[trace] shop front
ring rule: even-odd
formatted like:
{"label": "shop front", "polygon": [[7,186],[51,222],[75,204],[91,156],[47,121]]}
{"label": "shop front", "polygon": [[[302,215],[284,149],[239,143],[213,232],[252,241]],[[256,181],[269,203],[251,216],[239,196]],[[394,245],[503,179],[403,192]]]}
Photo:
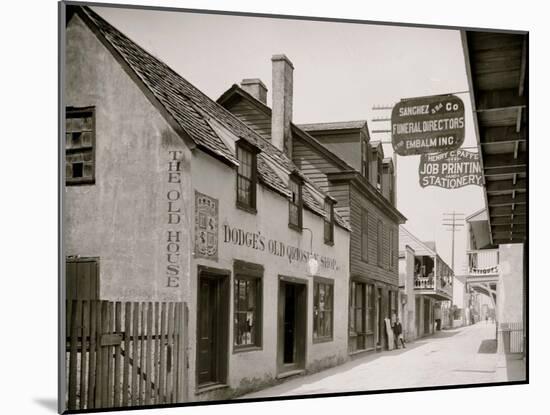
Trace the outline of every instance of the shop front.
{"label": "shop front", "polygon": [[[325,217],[304,205],[301,211],[301,229],[289,225],[294,207],[289,199],[263,186],[258,184],[254,214],[238,207],[236,202],[235,175],[231,169],[208,156],[197,153],[192,163],[194,193],[194,207],[191,221],[194,225],[192,271],[188,291],[197,293],[189,302],[189,336],[190,360],[189,364],[190,396],[197,400],[226,399],[256,390],[289,376],[313,372],[342,363],[347,360],[347,319],[349,279],[349,231],[338,225],[334,226],[333,241],[328,244],[324,237]],[[309,197],[320,197],[304,184],[303,192],[309,192]]]}

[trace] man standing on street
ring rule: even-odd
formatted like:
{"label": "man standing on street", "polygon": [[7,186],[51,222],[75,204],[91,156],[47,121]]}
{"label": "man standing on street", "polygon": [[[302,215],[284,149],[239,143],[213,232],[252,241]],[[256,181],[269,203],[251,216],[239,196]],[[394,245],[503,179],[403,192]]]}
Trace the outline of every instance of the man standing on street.
{"label": "man standing on street", "polygon": [[402,332],[402,326],[400,322],[398,317],[397,317],[392,327],[394,335],[395,348],[398,349],[399,347],[399,339],[403,348],[406,348]]}

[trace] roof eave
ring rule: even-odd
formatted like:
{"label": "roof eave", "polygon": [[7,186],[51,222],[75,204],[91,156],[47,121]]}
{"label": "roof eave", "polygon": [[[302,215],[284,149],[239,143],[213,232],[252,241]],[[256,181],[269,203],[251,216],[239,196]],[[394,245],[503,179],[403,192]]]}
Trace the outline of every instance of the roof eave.
{"label": "roof eave", "polygon": [[[74,12],[79,16],[86,25],[91,30],[101,43],[109,51],[116,61],[120,64],[122,68],[137,86],[140,90],[150,102],[159,112],[169,125],[191,150],[199,147],[197,143],[188,132],[184,130],[181,126],[149,89],[143,81],[114,47],[105,37],[94,22],[90,18],[87,14],[87,11],[90,10],[88,6],[78,6]],[[230,162],[232,161],[222,156],[225,162]],[[216,159],[221,156],[215,155]]]}

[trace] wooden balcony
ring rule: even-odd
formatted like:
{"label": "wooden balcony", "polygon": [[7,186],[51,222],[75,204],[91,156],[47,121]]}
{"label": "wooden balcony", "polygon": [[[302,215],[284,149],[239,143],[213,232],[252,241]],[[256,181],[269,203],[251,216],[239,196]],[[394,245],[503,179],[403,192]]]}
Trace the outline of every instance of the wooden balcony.
{"label": "wooden balcony", "polygon": [[429,296],[439,301],[452,300],[453,294],[452,277],[444,277],[440,276],[432,277],[422,277],[418,276],[414,278],[414,290],[415,294]]}
{"label": "wooden balcony", "polygon": [[468,251],[468,277],[472,279],[484,279],[488,278],[491,279],[498,278],[499,272],[499,253],[498,249],[489,249],[485,250]]}

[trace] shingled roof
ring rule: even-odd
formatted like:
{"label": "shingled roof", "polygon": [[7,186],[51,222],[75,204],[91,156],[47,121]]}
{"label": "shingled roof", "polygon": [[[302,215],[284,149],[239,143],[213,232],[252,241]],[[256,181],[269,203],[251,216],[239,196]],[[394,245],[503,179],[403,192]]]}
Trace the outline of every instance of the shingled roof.
{"label": "shingled roof", "polygon": [[[356,121],[332,122],[312,124],[300,124],[300,126],[290,122],[292,134],[304,140],[311,146],[317,150],[322,152],[324,156],[331,160],[341,170],[340,172],[349,179],[354,178],[358,179],[369,193],[375,203],[383,209],[389,209],[399,220],[404,222],[407,219],[399,212],[395,206],[387,203],[387,199],[367,180],[349,164],[332,152],[316,138],[312,135],[315,131],[334,128],[343,130],[347,129],[362,128],[368,123],[364,120],[358,120]],[[236,84],[234,84],[218,98],[217,102],[224,106],[237,97],[247,100],[268,117],[272,116],[272,109]],[[343,221],[342,217],[336,216],[337,223],[342,222],[342,226],[349,229],[349,225]],[[383,147],[381,141],[373,141],[375,148],[380,148],[383,154]],[[301,128],[303,125],[308,126],[319,126],[310,128],[308,132]],[[314,184],[310,182],[315,189],[317,189]],[[333,175],[333,179],[337,178]]]}
{"label": "shingled roof", "polygon": [[299,124],[298,127],[307,132],[312,131],[335,130],[357,129],[361,129],[367,124],[367,120],[355,120],[353,121],[329,122],[323,123],[319,123]]}
{"label": "shingled roof", "polygon": [[[87,6],[74,6],[73,12],[77,13],[119,61],[122,60],[133,76],[161,106],[176,124],[193,142],[197,147],[231,165],[239,165],[234,153],[223,141],[209,123],[209,118],[213,118],[238,137],[245,140],[261,150],[258,156],[258,174],[260,182],[275,191],[287,197],[291,195],[287,185],[270,166],[270,161],[290,173],[296,173],[303,179],[310,192],[317,193],[320,198],[327,196],[306,178],[285,154],[241,121],[222,106],[215,102],[163,62],[149,53],[111,25]],[[304,192],[304,206],[320,216],[325,211],[311,194]],[[336,216],[336,222],[342,227],[349,229],[342,218]]]}

